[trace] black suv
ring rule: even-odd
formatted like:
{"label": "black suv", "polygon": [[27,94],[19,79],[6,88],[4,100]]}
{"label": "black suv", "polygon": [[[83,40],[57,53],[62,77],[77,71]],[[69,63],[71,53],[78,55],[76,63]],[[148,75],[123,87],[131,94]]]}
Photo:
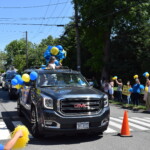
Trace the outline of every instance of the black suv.
{"label": "black suv", "polygon": [[33,71],[37,72],[38,76],[36,80],[25,84],[21,90],[19,99],[18,100],[18,111],[19,115],[24,114],[31,124],[31,132],[34,137],[38,137],[44,135],[68,134],[71,133],[83,133],[81,132],[87,133],[102,134],[107,128],[109,123],[110,107],[109,109],[108,99],[107,95],[98,90],[91,87],[85,79],[80,72],[75,71],[68,69],[45,70],[39,69],[29,69],[24,72],[29,74]]}

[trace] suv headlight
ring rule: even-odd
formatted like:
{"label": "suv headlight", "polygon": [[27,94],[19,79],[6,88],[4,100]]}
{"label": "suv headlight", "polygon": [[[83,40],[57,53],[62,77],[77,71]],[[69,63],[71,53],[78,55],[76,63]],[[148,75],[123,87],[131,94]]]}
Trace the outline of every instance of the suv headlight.
{"label": "suv headlight", "polygon": [[47,96],[43,96],[43,104],[45,108],[49,109],[53,109],[53,99]]}
{"label": "suv headlight", "polygon": [[106,95],[104,95],[104,107],[107,107],[109,103],[108,100],[108,96]]}

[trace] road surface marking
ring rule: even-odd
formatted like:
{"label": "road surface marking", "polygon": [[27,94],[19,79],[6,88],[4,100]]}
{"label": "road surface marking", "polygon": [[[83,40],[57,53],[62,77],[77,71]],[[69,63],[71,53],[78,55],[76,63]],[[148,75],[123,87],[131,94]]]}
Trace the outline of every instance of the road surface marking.
{"label": "road surface marking", "polygon": [[[150,124],[148,123],[142,122],[134,119],[128,118],[129,121],[142,125],[148,127],[150,127]],[[120,118],[122,118],[121,116]]]}
{"label": "road surface marking", "polygon": [[[122,125],[114,122],[110,120],[109,125],[113,126],[120,129],[121,131]],[[133,131],[131,128],[130,131]]]}
{"label": "road surface marking", "polygon": [[140,120],[145,122],[149,122],[150,124],[150,120],[145,119],[136,117],[131,117],[134,119]]}
{"label": "road surface marking", "polygon": [[106,131],[103,133],[116,133],[117,131],[112,129],[108,127]]}
{"label": "road surface marking", "polygon": [[143,118],[146,119],[150,120],[150,118],[146,117]]}
{"label": "road surface marking", "polygon": [[10,132],[7,128],[6,124],[4,122],[0,122],[0,140],[5,140],[10,139]]}
{"label": "road surface marking", "polygon": [[[150,129],[146,128],[142,126],[140,126],[136,124],[129,122],[129,126],[142,130],[150,130]],[[122,123],[122,120],[116,118],[110,117],[110,120],[116,121]]]}

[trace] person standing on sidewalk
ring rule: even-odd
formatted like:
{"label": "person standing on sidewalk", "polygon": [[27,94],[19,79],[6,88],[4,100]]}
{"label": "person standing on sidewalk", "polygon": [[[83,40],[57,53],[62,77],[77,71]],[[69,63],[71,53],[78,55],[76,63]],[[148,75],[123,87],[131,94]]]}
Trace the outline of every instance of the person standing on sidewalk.
{"label": "person standing on sidewalk", "polygon": [[114,81],[112,79],[109,84],[109,91],[110,99],[113,100],[114,98]]}
{"label": "person standing on sidewalk", "polygon": [[130,81],[127,81],[127,87],[128,91],[127,100],[127,104],[130,104],[131,102],[131,92],[129,92],[129,90],[131,87]]}
{"label": "person standing on sidewalk", "polygon": [[146,100],[146,109],[149,113],[150,111],[150,81],[148,77],[147,76],[146,83],[148,87],[148,92]]}
{"label": "person standing on sidewalk", "polygon": [[117,89],[117,100],[120,102],[122,102],[122,90],[123,86],[122,79],[120,79],[116,80],[118,79],[115,80],[118,86]]}
{"label": "person standing on sidewalk", "polygon": [[139,101],[140,97],[141,89],[143,89],[144,85],[143,88],[141,84],[140,85],[140,81],[137,77],[135,80],[135,85],[134,83],[133,87],[132,100],[135,107],[139,105]]}

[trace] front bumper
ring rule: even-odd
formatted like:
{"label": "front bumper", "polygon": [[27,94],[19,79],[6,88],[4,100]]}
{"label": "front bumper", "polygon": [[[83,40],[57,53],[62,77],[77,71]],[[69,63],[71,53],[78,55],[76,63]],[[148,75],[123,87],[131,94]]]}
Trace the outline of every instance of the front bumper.
{"label": "front bumper", "polygon": [[[79,116],[77,117],[73,116],[69,117],[63,116],[60,114],[54,111],[50,110],[43,110],[42,113],[38,114],[40,119],[38,120],[39,126],[39,130],[42,134],[46,135],[61,134],[73,133],[96,132],[103,132],[107,129],[109,122],[110,111],[109,107],[107,107],[103,109],[99,114],[87,116]],[[89,129],[82,129],[78,130],[77,127],[77,122],[89,122]],[[52,122],[51,124],[49,123]]]}

